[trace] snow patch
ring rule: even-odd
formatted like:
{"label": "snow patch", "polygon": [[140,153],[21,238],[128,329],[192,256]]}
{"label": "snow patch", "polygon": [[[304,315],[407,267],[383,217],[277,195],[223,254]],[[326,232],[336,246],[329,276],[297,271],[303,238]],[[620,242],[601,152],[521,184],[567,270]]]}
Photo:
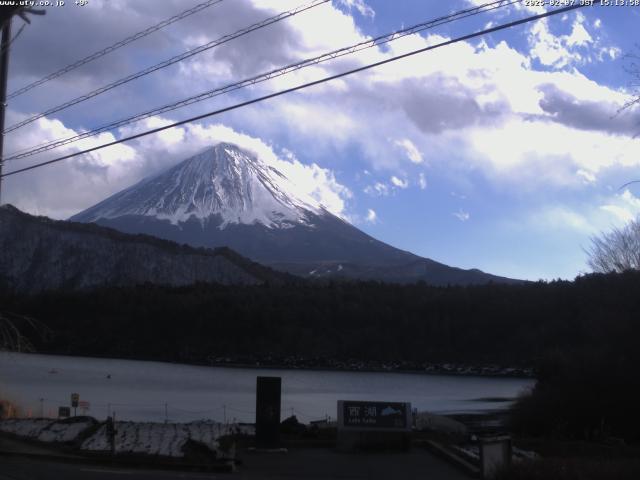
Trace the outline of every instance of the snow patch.
{"label": "snow patch", "polygon": [[[253,427],[243,427],[231,424],[227,425],[212,421],[198,421],[184,424],[144,422],[115,422],[116,431],[115,444],[116,453],[136,453],[176,457],[184,457],[184,447],[189,439],[203,444],[213,452],[220,453],[220,447],[218,441],[220,437],[233,433],[253,434]],[[106,434],[106,428],[104,424],[97,432],[83,442],[81,449],[91,451],[110,451],[110,446]]]}
{"label": "snow patch", "polygon": [[72,442],[87,429],[94,424],[92,420],[70,422],[39,418],[33,419],[7,419],[0,422],[0,431],[16,435],[21,437],[49,443],[59,443]]}
{"label": "snow patch", "polygon": [[[252,425],[224,424],[213,421],[197,421],[189,423],[126,422],[115,422],[116,431],[115,442],[116,453],[133,453],[174,457],[183,457],[186,443],[190,440],[203,444],[219,456],[224,456],[218,441],[220,437],[231,434],[240,434],[251,435],[255,434],[255,429]],[[13,434],[24,438],[51,443],[64,443],[76,441],[89,428],[96,424],[92,419],[74,422],[37,418],[39,419],[8,419],[0,422],[0,431]],[[80,450],[109,452],[111,448],[104,424],[81,443]]]}

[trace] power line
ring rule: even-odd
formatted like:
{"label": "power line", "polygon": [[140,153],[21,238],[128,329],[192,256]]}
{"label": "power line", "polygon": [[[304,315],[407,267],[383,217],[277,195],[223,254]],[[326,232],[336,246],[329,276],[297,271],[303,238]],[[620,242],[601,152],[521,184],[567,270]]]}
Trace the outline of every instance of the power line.
{"label": "power line", "polygon": [[332,0],[313,0],[312,2],[281,13],[256,23],[230,34],[224,36],[183,53],[151,66],[136,73],[132,74],[52,108],[28,118],[8,127],[4,131],[5,134],[11,132],[31,123],[43,117],[53,114],[80,103],[137,79],[201,53],[208,50],[255,31],[323,4],[330,2]]}
{"label": "power line", "polygon": [[160,114],[164,113],[246,87],[288,74],[294,71],[390,42],[408,35],[413,34],[448,23],[521,2],[523,0],[499,0],[476,7],[459,11],[452,14],[427,21],[343,48],[314,57],[310,58],[234,83],[230,84],[166,105],[69,137],[48,142],[25,149],[12,152],[4,161],[15,160],[28,157],[102,133]]}
{"label": "power line", "polygon": [[156,115],[164,113],[227,93],[281,76],[306,67],[396,40],[405,36],[448,23],[523,1],[521,0],[500,0],[476,7],[460,11],[381,36],[289,65],[228,85],[211,90],[192,97],[145,112],[63,139],[47,142],[31,147],[12,152],[5,160],[13,160],[24,158],[93,136]]}
{"label": "power line", "polygon": [[111,142],[26,167],[4,174],[0,177],[6,177],[58,162],[77,156],[146,136],[152,134],[182,125],[230,111],[289,93],[337,79],[383,65],[421,53],[432,50],[519,25],[591,5],[586,3],[573,5],[531,16],[494,27],[482,30],[396,56],[387,59],[313,81],[230,106],[173,123],[168,125],[143,132]]}
{"label": "power line", "polygon": [[15,91],[8,96],[7,99],[12,99],[36,87],[61,76],[77,68],[112,52],[124,46],[159,30],[169,25],[214,5],[222,2],[224,0],[208,0],[197,5],[144,30],[126,38],[92,54],[42,78]]}

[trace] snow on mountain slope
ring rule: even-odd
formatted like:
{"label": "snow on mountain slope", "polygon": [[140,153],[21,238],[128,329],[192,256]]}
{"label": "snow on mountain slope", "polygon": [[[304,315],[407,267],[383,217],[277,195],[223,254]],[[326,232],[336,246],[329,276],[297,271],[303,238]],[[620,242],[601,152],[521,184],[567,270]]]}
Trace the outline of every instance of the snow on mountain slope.
{"label": "snow on mountain slope", "polygon": [[295,193],[291,181],[274,167],[268,165],[249,152],[229,143],[220,143],[155,176],[146,179],[71,218],[76,221],[94,222],[100,219],[109,219],[130,215],[153,217],[162,220],[169,220],[174,226],[193,217],[205,222],[214,217],[222,220],[218,228],[223,229],[230,224],[261,224],[270,228],[287,228],[295,224],[308,224],[309,213],[322,214],[324,210],[320,204],[310,197]]}
{"label": "snow on mountain slope", "polygon": [[220,143],[155,176],[143,180],[72,217],[71,221],[92,222],[128,233],[142,233],[193,246],[211,248],[226,246],[253,260],[277,269],[305,277],[324,278],[333,276],[399,282],[426,281],[433,284],[466,284],[508,281],[477,270],[457,269],[395,248],[371,237],[326,209],[299,185],[294,183],[270,163],[233,144]]}

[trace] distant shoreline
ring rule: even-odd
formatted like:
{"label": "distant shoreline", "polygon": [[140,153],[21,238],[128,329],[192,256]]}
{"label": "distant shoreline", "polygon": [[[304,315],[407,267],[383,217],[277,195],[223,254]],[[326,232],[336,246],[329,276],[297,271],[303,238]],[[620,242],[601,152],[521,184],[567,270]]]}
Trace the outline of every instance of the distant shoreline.
{"label": "distant shoreline", "polygon": [[325,366],[300,366],[241,363],[212,363],[205,366],[232,368],[270,369],[279,370],[299,370],[340,372],[363,373],[394,373],[436,375],[461,376],[491,377],[498,378],[523,378],[530,379],[535,377],[532,369],[527,367],[523,368],[515,367],[506,367],[497,371],[483,371],[481,367],[466,366],[456,365],[455,369],[438,368],[440,364],[433,364],[431,369],[376,368],[374,367],[352,368],[345,368]]}
{"label": "distant shoreline", "polygon": [[353,361],[341,362],[335,361],[335,365],[309,365],[303,360],[298,363],[268,363],[268,361],[257,359],[253,361],[238,361],[216,358],[207,362],[197,361],[180,361],[143,357],[115,357],[98,355],[61,353],[48,351],[32,352],[26,352],[4,351],[8,353],[15,353],[41,355],[61,356],[75,358],[87,358],[134,361],[166,363],[171,364],[223,368],[274,370],[296,370],[361,373],[397,373],[427,375],[432,375],[499,378],[522,378],[531,379],[535,377],[532,367],[505,367],[492,364],[488,365],[477,365],[448,362],[415,364],[411,365],[405,362],[401,365],[380,365],[376,362]]}

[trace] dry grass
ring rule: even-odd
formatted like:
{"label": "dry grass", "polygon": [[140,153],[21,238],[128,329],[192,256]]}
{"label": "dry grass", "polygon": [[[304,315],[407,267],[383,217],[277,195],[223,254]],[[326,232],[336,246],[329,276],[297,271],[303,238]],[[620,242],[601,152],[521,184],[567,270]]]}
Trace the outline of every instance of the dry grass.
{"label": "dry grass", "polygon": [[0,420],[10,418],[14,418],[19,416],[19,411],[17,406],[13,403],[7,400],[0,399]]}

